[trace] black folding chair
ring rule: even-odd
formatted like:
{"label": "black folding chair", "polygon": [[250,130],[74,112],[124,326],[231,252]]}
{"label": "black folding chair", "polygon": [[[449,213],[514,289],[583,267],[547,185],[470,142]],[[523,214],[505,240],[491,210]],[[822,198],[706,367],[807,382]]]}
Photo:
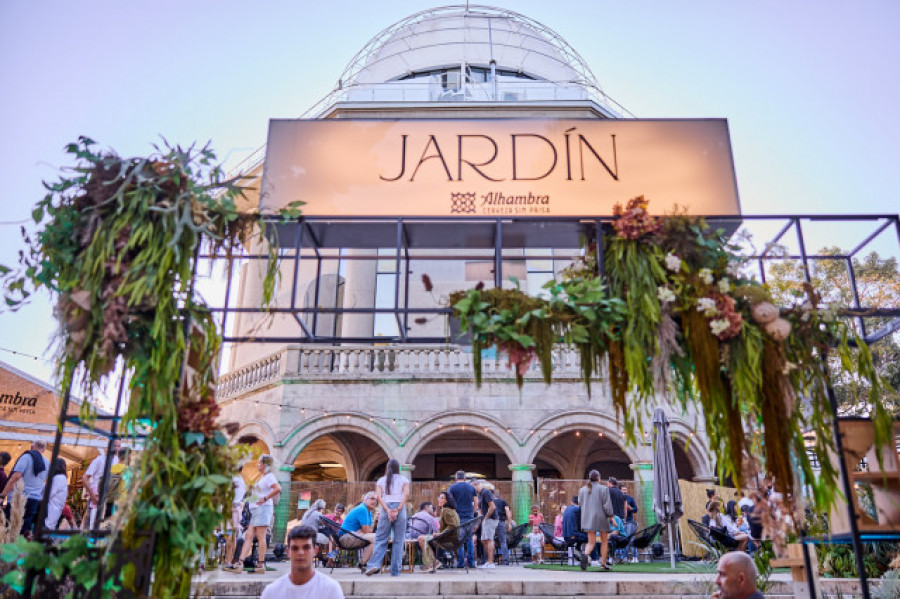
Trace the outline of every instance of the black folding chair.
{"label": "black folding chair", "polygon": [[355,560],[359,566],[359,551],[365,548],[372,543],[368,540],[352,532],[344,530],[335,522],[327,518],[320,518],[319,522],[321,531],[327,536],[331,538],[338,550],[338,555],[332,562],[332,573],[335,566],[342,565],[350,565]]}
{"label": "black folding chair", "polygon": [[610,557],[613,557],[616,551],[626,549],[629,545],[634,537],[634,533],[630,535],[610,534],[608,538],[608,545],[610,553]]}
{"label": "black folding chair", "polygon": [[738,541],[732,537],[728,533],[714,527],[709,527],[693,520],[688,519],[688,524],[702,544],[720,551],[729,551],[737,548],[739,545]]}
{"label": "black folding chair", "polygon": [[[465,543],[467,538],[470,538],[481,524],[482,518],[479,516],[434,536],[428,542],[434,553],[436,558],[440,555],[440,551],[450,552],[455,557],[458,549]],[[464,560],[466,572],[468,573],[468,561]]]}
{"label": "black folding chair", "polygon": [[[544,536],[545,544],[550,544],[553,548],[555,557],[559,559],[561,565],[563,564],[567,556],[567,550],[565,541],[554,536],[554,530],[553,525],[546,523],[540,523],[539,528]],[[554,556],[547,555],[548,559],[552,561]]]}
{"label": "black folding chair", "polygon": [[638,555],[640,555],[641,550],[647,550],[657,537],[664,526],[658,522],[633,534],[630,546],[638,550]]}
{"label": "black folding chair", "polygon": [[[508,531],[506,536],[507,542],[507,547],[509,554],[511,560],[515,560],[516,565],[519,561],[516,550],[521,543],[526,533],[528,527],[527,523],[516,526],[509,531]],[[495,549],[495,556],[499,558],[500,554],[499,540],[497,540],[497,536],[495,535],[496,546]]]}

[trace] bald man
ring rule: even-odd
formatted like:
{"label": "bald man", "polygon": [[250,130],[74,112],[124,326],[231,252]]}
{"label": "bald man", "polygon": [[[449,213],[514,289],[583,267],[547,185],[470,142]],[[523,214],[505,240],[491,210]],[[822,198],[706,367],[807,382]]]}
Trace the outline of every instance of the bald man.
{"label": "bald man", "polygon": [[712,599],[764,599],[764,595],[757,590],[756,583],[758,573],[752,558],[744,552],[735,551],[724,554],[718,561],[716,583],[720,590],[712,594]]}

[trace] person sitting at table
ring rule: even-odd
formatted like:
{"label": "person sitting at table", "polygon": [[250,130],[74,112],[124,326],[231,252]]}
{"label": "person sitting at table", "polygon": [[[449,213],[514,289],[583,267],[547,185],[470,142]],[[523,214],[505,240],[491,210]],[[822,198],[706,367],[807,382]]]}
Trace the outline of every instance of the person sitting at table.
{"label": "person sitting at table", "polygon": [[364,497],[363,501],[348,513],[341,526],[341,530],[351,532],[371,542],[363,550],[362,557],[360,564],[367,564],[374,550],[375,536],[372,512],[378,504],[375,492],[369,491]]}
{"label": "person sitting at table", "polygon": [[328,545],[329,541],[328,537],[319,531],[319,521],[323,516],[323,511],[326,506],[326,502],[320,498],[315,501],[304,514],[301,519],[300,525],[310,527],[317,531],[316,544],[321,545]]}
{"label": "person sitting at table", "polygon": [[746,550],[749,540],[749,535],[740,531],[731,520],[731,519],[721,513],[718,501],[709,503],[709,527],[718,529],[724,532],[733,538],[738,544],[737,550],[742,551]]}
{"label": "person sitting at table", "polygon": [[438,518],[434,516],[435,511],[432,502],[426,501],[421,503],[419,511],[409,517],[407,531],[407,540],[417,540],[420,536],[429,534],[433,535],[437,533],[439,526]]}
{"label": "person sitting at table", "polygon": [[335,522],[340,525],[343,522],[344,518],[345,507],[343,503],[337,503],[334,508],[334,512],[330,514],[326,514],[325,517]]}
{"label": "person sitting at table", "polygon": [[[457,534],[456,529],[460,524],[460,520],[456,509],[456,505],[454,497],[446,491],[442,491],[438,497],[438,507],[440,510],[440,527],[437,534],[439,535],[448,534]],[[432,548],[428,542],[438,535],[429,534],[418,536],[418,542],[422,551],[422,570],[433,573],[443,565],[436,559]],[[450,543],[454,543],[457,539],[451,538],[443,539]]]}

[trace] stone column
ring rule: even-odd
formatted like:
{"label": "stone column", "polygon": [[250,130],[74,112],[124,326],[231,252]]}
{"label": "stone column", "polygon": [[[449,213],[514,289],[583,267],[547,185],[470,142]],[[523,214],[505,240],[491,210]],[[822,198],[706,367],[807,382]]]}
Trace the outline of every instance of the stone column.
{"label": "stone column", "polygon": [[[356,308],[371,308],[375,306],[376,279],[376,268],[377,262],[373,260],[348,259],[345,263],[345,285],[343,302],[344,306]],[[373,335],[374,327],[374,313],[351,313],[342,315],[341,322],[341,332],[344,337],[369,337]],[[369,250],[351,250],[346,251],[347,257],[372,252]]]}
{"label": "stone column", "polygon": [[630,464],[630,466],[634,473],[634,478],[637,495],[635,499],[640,510],[637,516],[638,520],[643,522],[643,527],[650,526],[657,522],[657,518],[653,508],[653,469],[652,462],[648,461],[641,461]]}
{"label": "stone column", "polygon": [[536,466],[533,464],[510,464],[509,467],[512,473],[512,490],[509,502],[513,517],[517,524],[526,522],[532,506],[534,502],[534,483],[533,472]]}
{"label": "stone column", "polygon": [[274,474],[282,490],[280,499],[274,510],[275,516],[272,534],[272,545],[283,542],[286,530],[287,522],[291,520],[291,514],[296,513],[296,497],[291,491],[291,475],[294,470],[294,466],[290,465],[281,465]]}
{"label": "stone column", "polygon": [[401,463],[399,466],[400,470],[400,474],[405,475],[411,482],[413,478],[413,472],[415,469],[415,464],[407,464]]}

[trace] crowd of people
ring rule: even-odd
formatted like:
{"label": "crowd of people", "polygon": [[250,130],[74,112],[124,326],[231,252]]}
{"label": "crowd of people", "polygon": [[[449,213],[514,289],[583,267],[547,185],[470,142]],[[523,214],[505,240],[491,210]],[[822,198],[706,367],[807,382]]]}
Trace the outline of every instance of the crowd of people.
{"label": "crowd of people", "polygon": [[[342,518],[343,505],[335,506],[335,514],[326,514],[324,500],[314,501],[297,526],[290,526],[286,541],[291,570],[266,588],[262,599],[278,599],[284,597],[343,597],[340,585],[315,570],[315,559],[320,545],[331,544],[331,539],[322,536],[316,525],[321,518],[331,518],[344,530],[370,541],[359,562],[366,575],[379,573],[391,538],[417,542],[422,551],[422,570],[433,572],[441,567],[430,542],[435,536],[459,531],[461,522],[481,517],[480,541],[483,546],[484,562],[475,567],[494,568],[494,538],[504,539],[498,531],[509,531],[514,524],[509,506],[484,480],[468,481],[464,471],[457,472],[454,483],[437,495],[436,505],[429,501],[421,502],[416,513],[408,514],[404,506],[409,495],[409,480],[400,474],[397,460],[389,460],[385,475],[376,481],[376,487]],[[633,534],[635,525],[634,516],[638,509],[636,502],[613,477],[602,483],[598,471],[590,471],[588,480],[568,506],[561,507],[554,520],[554,536],[561,536],[573,547],[584,570],[591,556],[602,569],[609,569],[608,543],[612,536]],[[714,599],[763,599],[756,587],[757,572],[752,559],[743,550],[722,555],[718,563]],[[534,558],[539,560],[545,539],[541,526],[545,518],[534,505],[527,519],[532,532],[528,536]],[[474,536],[453,540],[460,545],[456,558],[458,567],[476,565]],[[398,576],[402,565],[404,543],[394,542],[389,563],[391,575]],[[710,519],[718,510],[718,499],[710,495]],[[741,498],[745,511],[752,512],[751,504],[756,498]]]}
{"label": "crowd of people", "polygon": [[[314,570],[315,559],[321,551],[328,560],[338,557],[334,537],[321,530],[321,519],[328,518],[344,533],[351,533],[368,542],[360,554],[360,569],[369,576],[379,573],[390,546],[390,575],[399,576],[407,541],[419,545],[423,571],[434,572],[444,566],[435,554],[433,542],[437,537],[457,547],[455,566],[493,569],[498,563],[509,564],[508,534],[516,525],[509,505],[489,482],[478,478],[470,480],[464,471],[457,472],[451,485],[438,493],[435,502],[423,501],[416,512],[409,508],[410,480],[400,472],[398,460],[392,458],[372,491],[366,492],[359,504],[348,510],[338,503],[330,514],[322,498],[313,502],[299,520],[289,522],[285,543],[292,570],[265,589],[263,598],[287,597],[302,587],[305,596],[343,597],[339,584]],[[610,538],[634,534],[638,505],[613,476],[603,482],[595,469],[567,507],[561,505],[553,520],[553,537],[564,540],[573,550],[583,570],[590,564],[609,570],[614,558],[609,552]],[[65,460],[59,458],[51,465],[43,441],[36,441],[17,459],[8,475],[5,471],[12,457],[0,451],[0,500],[6,500],[20,487],[24,501],[17,502],[22,514],[12,514],[13,502],[7,501],[4,510],[7,522],[21,515],[21,534],[30,538],[34,531],[48,477],[50,482],[44,527],[51,530],[76,526],[68,500],[69,487]],[[267,572],[265,561],[274,514],[282,490],[273,473],[274,459],[264,454],[256,461],[260,476],[249,489],[240,473],[234,477],[234,501],[230,520],[225,569],[240,572],[256,541],[258,558],[252,573]],[[766,500],[757,492],[724,503],[710,489],[704,525],[721,528],[738,542],[738,551],[719,561],[718,597],[755,597],[755,571],[742,556],[753,538],[761,537],[760,505]],[[130,451],[114,442],[109,460],[101,450],[82,476],[85,509],[79,526],[91,529],[114,512],[116,500],[129,480]],[[541,529],[545,517],[535,505],[527,517],[527,539],[532,561],[542,562],[547,533]],[[476,533],[460,538],[461,524],[480,518]],[[637,559],[627,554],[627,547],[614,556],[619,560]],[[100,485],[105,478],[109,481],[102,507]],[[240,530],[245,530],[239,551],[236,543]],[[247,510],[250,521],[243,522]]]}
{"label": "crowd of people", "polygon": [[[58,456],[52,464],[44,454],[47,449],[45,441],[37,440],[31,443],[30,448],[19,456],[8,475],[5,469],[12,460],[9,452],[0,452],[0,502],[5,503],[3,510],[7,526],[21,519],[20,534],[30,539],[34,536],[48,478],[50,482],[43,525],[45,530],[55,530],[75,528],[93,529],[98,523],[98,513],[101,520],[113,514],[120,491],[128,484],[130,476],[130,449],[120,446],[119,440],[113,441],[109,469],[106,477],[107,485],[103,510],[99,510],[100,488],[107,465],[106,453],[101,450],[89,465],[82,478],[82,491],[85,502],[80,520],[76,523],[76,517],[71,505],[70,488],[66,461]],[[19,513],[13,513],[15,502],[14,497],[18,491],[24,497]]]}

